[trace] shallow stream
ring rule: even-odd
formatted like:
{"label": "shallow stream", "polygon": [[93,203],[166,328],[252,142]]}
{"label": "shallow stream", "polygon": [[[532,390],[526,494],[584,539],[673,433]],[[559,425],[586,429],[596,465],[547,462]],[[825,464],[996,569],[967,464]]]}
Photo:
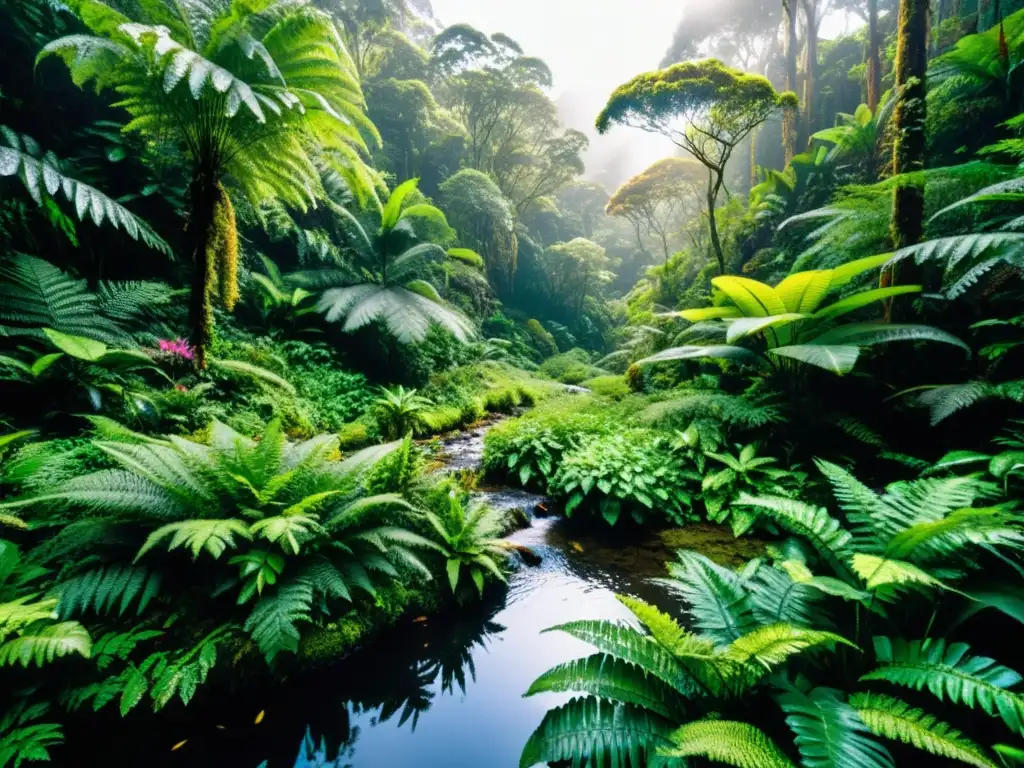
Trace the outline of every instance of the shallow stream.
{"label": "shallow stream", "polygon": [[[520,565],[510,576],[507,593],[500,602],[456,614],[408,619],[369,647],[324,670],[293,678],[257,697],[249,693],[216,710],[170,707],[159,716],[160,733],[132,733],[131,717],[121,725],[116,743],[106,742],[102,755],[83,755],[79,738],[71,738],[61,757],[78,756],[67,765],[142,766],[212,766],[237,768],[516,768],[523,745],[549,707],[569,697],[552,694],[523,698],[532,680],[550,667],[593,651],[587,645],[559,632],[542,634],[548,627],[578,619],[625,619],[630,613],[614,598],[617,593],[638,596],[674,612],[680,608],[673,597],[649,580],[664,573],[664,566],[681,534],[689,540],[684,543],[735,557],[745,554],[728,533],[708,526],[690,526],[684,532],[648,533],[635,540],[623,540],[622,533],[583,534],[558,517],[539,517],[546,499],[517,489],[489,488],[479,492],[495,505],[526,510],[532,525],[509,536],[511,542],[526,545],[541,558],[539,566]],[[485,426],[442,443],[448,469],[476,469],[480,464]]]}

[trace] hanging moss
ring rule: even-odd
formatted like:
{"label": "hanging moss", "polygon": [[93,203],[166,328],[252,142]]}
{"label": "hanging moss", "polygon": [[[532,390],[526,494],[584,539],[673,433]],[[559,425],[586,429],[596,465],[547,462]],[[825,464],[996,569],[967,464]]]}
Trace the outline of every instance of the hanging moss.
{"label": "hanging moss", "polygon": [[218,184],[218,197],[207,242],[208,288],[211,298],[216,292],[227,310],[232,311],[239,298],[237,279],[238,251],[238,240],[236,218],[232,203],[225,189]]}

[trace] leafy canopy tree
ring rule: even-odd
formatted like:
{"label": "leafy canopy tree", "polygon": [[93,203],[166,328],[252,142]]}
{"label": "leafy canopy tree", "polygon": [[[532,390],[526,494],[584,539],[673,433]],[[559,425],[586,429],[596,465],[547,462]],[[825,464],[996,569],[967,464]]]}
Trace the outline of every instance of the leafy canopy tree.
{"label": "leafy canopy tree", "polygon": [[560,243],[547,248],[543,255],[544,268],[549,288],[554,298],[568,307],[578,322],[583,312],[584,303],[588,295],[592,295],[610,276],[606,270],[611,265],[603,247],[585,238],[576,238],[567,243]]}
{"label": "leafy canopy tree", "polygon": [[633,225],[639,247],[645,251],[641,230],[643,226],[649,235],[658,237],[661,241],[665,263],[670,255],[669,241],[680,229],[699,194],[698,190],[704,174],[704,167],[696,161],[670,157],[657,161],[642,172],[626,181],[613,195],[606,205],[607,215],[623,217]]}
{"label": "leafy canopy tree", "polygon": [[321,172],[329,168],[343,176],[358,199],[373,199],[373,182],[359,153],[368,151],[361,131],[377,139],[376,130],[365,116],[358,76],[329,16],[311,7],[282,0],[247,3],[213,0],[185,3],[149,2],[123,5],[139,13],[132,17],[99,0],[73,0],[70,4],[92,34],[67,35],[45,46],[38,58],[60,55],[80,88],[91,82],[99,89],[111,89],[123,97],[118,103],[132,118],[125,128],[177,149],[190,170],[189,227],[193,272],[189,319],[198,366],[203,367],[212,333],[214,295],[219,292],[226,307],[232,308],[238,296],[236,284],[237,236],[234,211],[225,183],[229,183],[256,204],[271,197],[304,211],[322,194]]}
{"label": "leafy canopy tree", "polygon": [[[300,279],[322,285],[340,278],[344,285],[326,290],[317,305],[330,322],[344,318],[343,331],[355,331],[373,322],[381,322],[400,343],[422,342],[433,323],[442,326],[464,342],[475,333],[471,322],[457,310],[446,306],[436,289],[420,276],[426,261],[444,260],[448,254],[442,246],[429,242],[417,242],[416,219],[448,226],[440,209],[424,203],[405,206],[408,196],[416,191],[418,180],[412,179],[395,188],[384,207],[378,228],[371,234],[355,216],[348,215],[355,269],[303,273]],[[455,248],[451,255],[478,261],[476,254]]]}
{"label": "leafy canopy tree", "polygon": [[724,186],[726,165],[737,145],[754,129],[780,108],[796,108],[795,94],[777,92],[766,78],[741,72],[711,58],[702,61],[677,64],[665,69],[639,75],[615,90],[596,122],[598,133],[606,133],[613,124],[621,124],[664,135],[699,161],[708,171],[706,199],[711,241],[722,274],[726,272],[725,255],[720,241],[714,213],[719,195]]}
{"label": "leafy canopy tree", "polygon": [[480,253],[485,260],[489,280],[500,295],[509,296],[512,291],[517,268],[518,240],[515,231],[515,210],[491,178],[476,170],[464,168],[441,185],[439,201],[453,227],[458,230],[462,244]]}

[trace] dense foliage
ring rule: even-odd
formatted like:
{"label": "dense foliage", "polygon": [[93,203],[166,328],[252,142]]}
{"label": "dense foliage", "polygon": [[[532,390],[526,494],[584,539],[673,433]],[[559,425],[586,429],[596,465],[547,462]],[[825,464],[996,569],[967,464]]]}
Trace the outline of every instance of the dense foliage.
{"label": "dense foliage", "polygon": [[[680,617],[628,596],[629,624],[578,620],[555,628],[596,648],[594,654],[547,671],[527,693],[574,694],[546,715],[524,749],[521,764],[875,767],[938,759],[982,767],[1023,763],[1024,695],[1014,655],[1022,629],[1020,471],[1024,463],[1021,273],[1024,249],[1024,12],[1013,3],[735,0],[687,9],[660,69],[632,76],[578,124],[548,65],[502,31],[439,23],[425,0],[0,0],[0,104],[0,768],[51,758],[67,717],[183,706],[233,677],[274,680],[345,655],[403,617],[462,609],[503,593],[517,548],[504,538],[523,516],[481,504],[476,490],[487,479],[539,492],[570,525],[634,533],[698,524],[768,541],[764,555],[731,570],[701,552],[679,551],[662,583],[685,608]],[[481,466],[448,473],[437,436],[488,426]],[[667,156],[637,164],[605,134],[653,133]],[[820,31],[839,11],[865,25],[828,41]]]}

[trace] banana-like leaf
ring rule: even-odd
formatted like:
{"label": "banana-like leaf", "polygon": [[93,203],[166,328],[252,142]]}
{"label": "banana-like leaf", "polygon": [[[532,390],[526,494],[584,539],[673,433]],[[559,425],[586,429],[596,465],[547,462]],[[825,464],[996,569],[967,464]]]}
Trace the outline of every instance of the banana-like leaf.
{"label": "banana-like leaf", "polygon": [[722,345],[711,345],[707,346],[686,346],[667,349],[637,362],[638,365],[676,360],[710,358],[716,359],[731,360],[741,364],[756,364],[759,360],[758,356],[752,351],[740,346]]}
{"label": "banana-like leaf", "polygon": [[920,292],[923,288],[918,285],[906,285],[902,286],[893,286],[860,292],[847,297],[822,308],[814,313],[813,317],[817,319],[834,318],[856,310],[875,302],[880,301],[896,296]]}
{"label": "banana-like leaf", "polygon": [[737,307],[731,306],[714,306],[708,307],[683,310],[678,312],[666,313],[661,316],[670,317],[680,317],[690,322],[694,323],[714,319],[741,317],[742,313]]}
{"label": "banana-like leaf", "polygon": [[855,260],[832,270],[832,277],[830,289],[835,289],[844,285],[857,276],[865,272],[882,267],[891,259],[892,254],[886,253]]}
{"label": "banana-like leaf", "polygon": [[407,196],[417,189],[419,179],[414,178],[406,181],[393,190],[387,202],[384,206],[382,213],[381,228],[382,232],[388,232],[393,229],[398,222],[402,212],[402,206]]}
{"label": "banana-like leaf", "polygon": [[772,287],[758,281],[747,278],[734,276],[719,276],[712,280],[713,286],[727,296],[740,310],[745,317],[761,317],[785,314],[787,310],[785,305]]}
{"label": "banana-like leaf", "polygon": [[785,313],[785,314],[762,317],[744,317],[733,320],[729,323],[726,340],[731,344],[742,338],[758,333],[767,329],[790,324],[808,317],[808,315],[801,313]]}
{"label": "banana-like leaf", "polygon": [[787,311],[791,313],[809,313],[815,311],[830,289],[833,276],[833,270],[810,270],[792,274],[787,277],[775,287],[775,292],[782,300]]}
{"label": "banana-like leaf", "polygon": [[826,332],[812,341],[812,345],[854,345],[860,347],[902,341],[932,341],[950,344],[960,347],[970,353],[970,347],[957,337],[932,326],[911,324],[909,325],[878,323],[859,323],[842,326]]}
{"label": "banana-like leaf", "polygon": [[859,347],[851,345],[835,344],[829,345],[816,343],[811,344],[795,345],[789,345],[768,350],[769,354],[789,358],[821,368],[840,375],[847,373],[853,369],[859,356]]}

